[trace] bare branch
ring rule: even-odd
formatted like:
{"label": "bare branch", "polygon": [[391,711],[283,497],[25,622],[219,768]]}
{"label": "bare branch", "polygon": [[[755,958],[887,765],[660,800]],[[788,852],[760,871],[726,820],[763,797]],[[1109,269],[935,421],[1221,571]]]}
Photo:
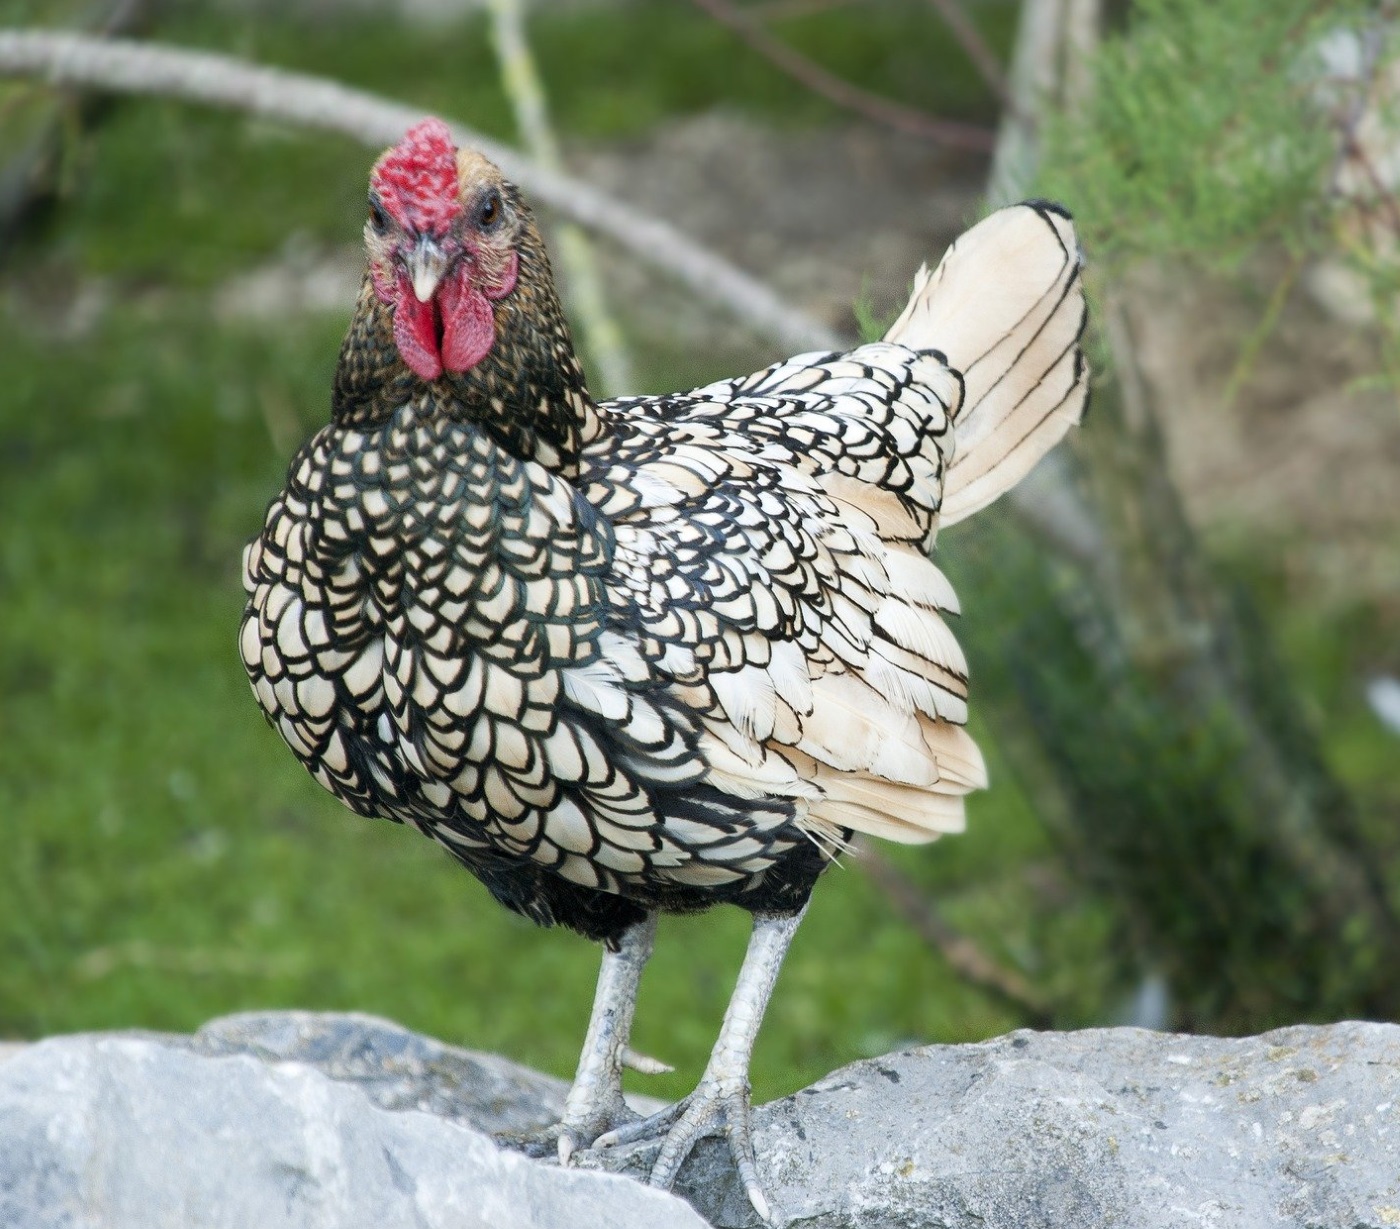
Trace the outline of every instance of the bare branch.
{"label": "bare branch", "polygon": [[995,137],[993,133],[979,126],[939,119],[868,92],[836,76],[772,35],[745,12],[737,8],[728,0],[693,0],[697,5],[736,33],[749,47],[809,89],[839,106],[905,133],[951,146],[986,153],[994,149]]}
{"label": "bare branch", "polygon": [[[975,25],[962,10],[957,0],[928,0],[930,5],[952,34],[988,86],[1006,109],[1012,105],[1005,73],[1000,62]],[[770,23],[805,17],[865,0],[768,0],[745,9],[745,15],[757,22]]]}
{"label": "bare branch", "polygon": [[[376,148],[389,145],[426,112],[318,77],[254,65],[228,56],[145,43],[104,39],[53,31],[0,31],[0,76],[33,76],[60,85],[181,99],[238,110],[286,122],[334,131]],[[835,332],[782,300],[774,291],[663,222],[574,177],[544,168],[515,150],[459,124],[452,125],[457,142],[478,148],[531,196],[682,281],[702,297],[723,307],[787,349],[836,349],[847,343]]]}
{"label": "bare branch", "polygon": [[949,29],[985,82],[1007,110],[1014,106],[1005,74],[999,60],[984,39],[976,26],[963,11],[956,0],[929,0],[930,4]]}
{"label": "bare branch", "polygon": [[853,4],[863,4],[868,0],[764,0],[750,6],[747,11],[756,19],[765,22],[773,22],[789,20],[810,16]]}
{"label": "bare branch", "polygon": [[944,919],[922,889],[870,842],[863,840],[855,848],[855,859],[894,907],[929,946],[940,952],[949,965],[965,980],[980,987],[1028,1014],[1036,1026],[1047,1026],[1052,1018],[1045,1000],[1019,973],[998,964],[980,950],[976,943]]}
{"label": "bare branch", "polygon": [[[87,128],[103,115],[105,100],[88,100],[74,109],[69,98],[61,92],[50,92],[42,117],[30,116],[27,123],[14,117],[25,91],[16,90],[0,103],[0,128],[11,122],[23,123],[31,135],[22,145],[14,138],[8,143],[14,151],[0,167],[0,251],[6,247],[9,236],[31,207],[61,191],[63,132],[75,119]],[[150,0],[107,0],[88,16],[87,27],[103,37],[140,35],[150,16]]]}

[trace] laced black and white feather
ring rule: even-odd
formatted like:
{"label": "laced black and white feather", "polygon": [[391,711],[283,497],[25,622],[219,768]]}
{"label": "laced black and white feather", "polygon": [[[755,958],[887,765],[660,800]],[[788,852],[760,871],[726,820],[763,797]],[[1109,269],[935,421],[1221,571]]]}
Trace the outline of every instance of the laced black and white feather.
{"label": "laced black and white feather", "polygon": [[1079,251],[1070,220],[1055,207],[1034,202],[998,212],[962,237],[932,274],[921,270],[911,302],[884,340],[848,352],[801,355],[752,375],[673,396],[624,399],[599,407],[571,472],[513,453],[488,431],[416,394],[379,422],[326,427],[303,449],[244,562],[249,601],[241,638],[242,656],[263,711],[318,780],[355,810],[412,823],[475,868],[501,860],[655,907],[705,894],[742,901],[799,844],[837,851],[854,831],[914,843],[962,828],[964,795],[986,784],[982,757],[967,731],[967,665],[947,622],[958,601],[929,555],[939,525],[963,518],[1011,487],[1082,415],[1088,383],[1078,341],[1085,319]]}

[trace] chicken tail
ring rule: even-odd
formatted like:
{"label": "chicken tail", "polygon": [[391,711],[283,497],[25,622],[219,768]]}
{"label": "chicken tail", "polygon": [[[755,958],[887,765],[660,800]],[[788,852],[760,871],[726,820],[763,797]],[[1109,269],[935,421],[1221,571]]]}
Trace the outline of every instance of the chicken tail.
{"label": "chicken tail", "polygon": [[1083,257],[1070,215],[1052,202],[1030,201],[995,212],[956,241],[933,272],[921,268],[908,304],[885,338],[912,349],[940,351],[964,379],[964,397],[955,421],[955,451],[945,476],[940,521],[944,526],[964,519],[1014,486],[1083,416],[1088,394],[1088,370],[1078,343],[1088,318],[1081,276]]}

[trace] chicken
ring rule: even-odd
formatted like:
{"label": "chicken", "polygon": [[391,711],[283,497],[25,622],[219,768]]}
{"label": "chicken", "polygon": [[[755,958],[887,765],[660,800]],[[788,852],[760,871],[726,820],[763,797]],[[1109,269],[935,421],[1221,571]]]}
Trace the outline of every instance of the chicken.
{"label": "chicken", "polygon": [[[542,925],[561,924],[604,944],[602,974],[576,1080],[551,1143],[566,1164],[574,1150],[664,1136],[650,1181],[669,1187],[698,1137],[723,1130],[754,1209],[769,1218],[750,1136],[748,1060],[778,969],[819,875],[858,833],[918,843],[963,829],[965,795],[987,784],[982,757],[967,731],[967,667],[946,620],[958,600],[928,556],[938,527],[961,519],[1006,491],[1081,417],[1086,397],[1080,252],[1068,215],[1041,201],[1000,210],[962,237],[934,272],[920,271],[910,303],[882,341],[841,353],[813,353],[685,393],[594,403],[584,384],[538,230],[518,191],[479,153],[455,149],[445,124],[426,119],[379,159],[370,175],[366,276],[334,377],[330,422],[301,449],[246,556],[241,655],[264,715],[316,779],[354,812],[415,826],[475,874],[500,903]],[[696,912],[726,902],[753,914],[753,937],[710,1061],[694,1094],[654,1118],[638,1122],[620,1093],[635,996],[660,912]]]}

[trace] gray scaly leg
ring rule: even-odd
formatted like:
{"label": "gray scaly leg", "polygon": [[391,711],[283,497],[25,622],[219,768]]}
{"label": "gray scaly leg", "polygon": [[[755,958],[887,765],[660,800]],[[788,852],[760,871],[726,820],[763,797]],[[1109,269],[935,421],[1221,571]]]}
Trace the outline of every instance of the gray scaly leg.
{"label": "gray scaly leg", "polygon": [[658,917],[654,912],[624,933],[616,952],[604,950],[590,1021],[575,1079],[567,1098],[557,1137],[559,1161],[566,1166],[575,1149],[590,1146],[599,1135],[636,1118],[623,1099],[620,1073],[624,1064],[649,1073],[670,1069],[627,1049],[642,970],[652,953]]}
{"label": "gray scaly leg", "polygon": [[751,1135],[749,1065],[756,1037],[785,954],[806,910],[794,915],[756,914],[750,942],[711,1057],[696,1089],[682,1101],[645,1120],[629,1123],[596,1139],[595,1148],[614,1146],[666,1135],[650,1177],[651,1185],[668,1189],[696,1142],[702,1137],[723,1131],[728,1134],[730,1150],[751,1203],[762,1220],[772,1223],[772,1210],[759,1182]]}

